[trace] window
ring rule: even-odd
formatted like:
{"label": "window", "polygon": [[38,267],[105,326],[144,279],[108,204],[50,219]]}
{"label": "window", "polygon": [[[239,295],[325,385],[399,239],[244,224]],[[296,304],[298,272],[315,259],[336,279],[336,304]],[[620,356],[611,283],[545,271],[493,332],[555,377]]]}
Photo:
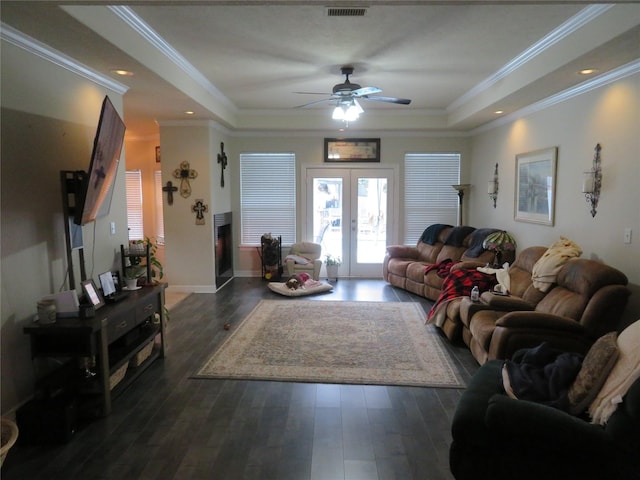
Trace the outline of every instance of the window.
{"label": "window", "polygon": [[295,155],[291,153],[255,153],[255,154],[240,154],[241,221],[241,244],[246,245],[260,245],[261,236],[266,233],[271,233],[275,236],[282,236],[282,244],[289,245],[295,242],[296,226],[296,188]]}
{"label": "window", "polygon": [[143,217],[142,200],[142,176],[140,170],[126,170],[126,194],[127,208],[128,236],[129,240],[140,240],[144,239]]}
{"label": "window", "polygon": [[163,195],[162,184],[162,176],[161,171],[157,170],[154,172],[155,196],[155,205],[156,227],[156,242],[160,245],[164,245],[164,231],[163,208],[163,200],[162,193]]}
{"label": "window", "polygon": [[415,245],[426,227],[435,223],[456,224],[459,198],[452,185],[459,183],[460,173],[460,155],[452,153],[426,154],[405,154],[404,190],[405,217],[404,232],[404,244]]}

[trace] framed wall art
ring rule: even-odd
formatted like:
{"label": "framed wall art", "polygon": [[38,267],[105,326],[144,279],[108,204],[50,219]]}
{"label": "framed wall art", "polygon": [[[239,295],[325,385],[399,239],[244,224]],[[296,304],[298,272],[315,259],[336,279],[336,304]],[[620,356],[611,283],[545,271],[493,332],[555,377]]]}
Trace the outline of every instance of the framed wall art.
{"label": "framed wall art", "polygon": [[546,225],[553,225],[556,193],[556,180],[557,146],[527,153],[517,154],[516,159],[515,220]]}
{"label": "framed wall art", "polygon": [[345,139],[325,138],[324,145],[324,162],[380,162],[380,138],[374,139],[359,138]]}

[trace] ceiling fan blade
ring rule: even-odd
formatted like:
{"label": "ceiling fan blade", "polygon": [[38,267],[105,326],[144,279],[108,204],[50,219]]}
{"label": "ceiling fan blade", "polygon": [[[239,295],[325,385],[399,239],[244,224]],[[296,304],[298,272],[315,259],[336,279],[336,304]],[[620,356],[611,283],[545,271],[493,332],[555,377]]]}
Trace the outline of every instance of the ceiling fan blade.
{"label": "ceiling fan blade", "polygon": [[382,92],[381,88],[375,87],[363,87],[358,89],[357,89],[350,92],[350,95],[356,97],[361,97]]}
{"label": "ceiling fan blade", "polygon": [[411,103],[410,99],[397,98],[393,97],[373,96],[365,96],[364,99],[369,100],[384,102],[391,103],[407,105]]}
{"label": "ceiling fan blade", "polygon": [[301,108],[317,104],[333,101],[336,99],[334,98],[327,98],[323,99],[315,101],[294,107],[295,108]]}
{"label": "ceiling fan blade", "polygon": [[320,95],[324,95],[328,96],[333,95],[332,93],[328,92],[302,92],[296,91],[298,92],[293,92],[291,93],[298,94],[305,94]]}

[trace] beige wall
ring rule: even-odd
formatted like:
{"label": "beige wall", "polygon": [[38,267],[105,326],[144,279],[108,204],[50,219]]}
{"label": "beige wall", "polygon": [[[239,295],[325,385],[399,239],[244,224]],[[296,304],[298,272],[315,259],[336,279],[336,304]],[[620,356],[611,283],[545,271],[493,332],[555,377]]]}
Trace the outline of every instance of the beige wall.
{"label": "beige wall", "polygon": [[[28,337],[21,331],[36,314],[36,303],[42,296],[67,289],[65,241],[59,170],[84,170],[88,168],[102,100],[107,93],[118,111],[122,112],[122,97],[7,43],[2,42],[1,219],[2,243],[0,302],[2,312],[1,351],[1,406],[3,413],[25,400],[33,393],[34,378]],[[119,245],[126,240],[126,206],[124,194],[124,162],[118,170],[110,215],[83,228],[87,275],[97,280],[98,274],[118,266]],[[116,235],[110,235],[110,222],[116,223]],[[76,273],[76,288],[80,279]]]}
{"label": "beige wall", "polygon": [[[160,132],[161,139],[163,184],[170,179],[176,187],[180,188],[180,179],[174,178],[174,172],[184,160],[189,162],[190,169],[197,171],[197,177],[189,181],[192,192],[189,197],[183,198],[178,191],[174,195],[174,205],[168,206],[166,195],[163,200],[165,227],[165,275],[171,289],[178,291],[199,292],[215,292],[215,238],[213,230],[213,214],[230,211],[230,192],[233,186],[229,167],[225,172],[225,188],[220,187],[220,168],[217,162],[217,155],[220,151],[220,143],[225,141],[224,135],[216,129],[216,125],[208,122],[190,122],[173,124],[161,125]],[[190,209],[200,198],[209,209],[205,214],[205,225],[196,225],[196,214]]]}

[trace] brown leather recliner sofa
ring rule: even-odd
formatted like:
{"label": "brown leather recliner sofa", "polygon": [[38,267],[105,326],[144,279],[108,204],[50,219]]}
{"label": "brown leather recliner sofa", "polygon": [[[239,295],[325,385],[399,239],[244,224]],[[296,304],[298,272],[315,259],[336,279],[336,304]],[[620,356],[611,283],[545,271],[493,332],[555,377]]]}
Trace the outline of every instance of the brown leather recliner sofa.
{"label": "brown leather recliner sofa", "polygon": [[[527,248],[520,252],[515,261],[509,268],[510,284],[510,295],[506,297],[492,295],[493,303],[500,305],[500,309],[507,311],[514,310],[533,310],[538,302],[546,294],[533,287],[532,276],[533,267],[536,262],[546,251],[547,247],[535,246]],[[457,297],[440,306],[436,303],[434,309],[438,308],[437,314],[429,320],[442,330],[450,341],[456,342],[462,339],[469,346],[471,335],[468,328],[462,321],[460,312],[465,297]],[[451,270],[475,269],[479,266],[485,266],[475,262],[464,261],[453,266]],[[467,299],[466,309],[469,307]],[[484,298],[489,298],[486,293]]]}
{"label": "brown leather recliner sofa", "polygon": [[[454,226],[439,224],[434,224],[427,228],[415,246],[399,245],[388,246],[383,263],[383,279],[394,286],[435,301],[440,294],[444,278],[443,274],[436,268],[426,271],[429,266],[437,267],[439,264],[446,268],[449,259],[451,263],[464,262],[476,262],[479,266],[494,262],[495,252],[485,250],[482,246],[483,241],[489,234],[500,230],[491,228],[478,229],[468,226]],[[511,262],[516,252],[504,252],[503,261]]]}
{"label": "brown leather recliner sofa", "polygon": [[491,359],[508,359],[519,349],[534,347],[546,341],[551,347],[573,352],[585,353],[596,339],[608,332],[618,330],[618,324],[631,292],[627,287],[628,279],[621,271],[593,259],[571,258],[559,269],[555,284],[545,294],[532,286],[531,272],[536,261],[546,249],[545,247],[531,247],[522,251],[510,269],[511,295],[504,298],[487,291],[482,294],[479,302],[472,302],[468,297],[462,299],[460,306],[460,319],[463,324],[463,339],[478,362],[482,364]]}

